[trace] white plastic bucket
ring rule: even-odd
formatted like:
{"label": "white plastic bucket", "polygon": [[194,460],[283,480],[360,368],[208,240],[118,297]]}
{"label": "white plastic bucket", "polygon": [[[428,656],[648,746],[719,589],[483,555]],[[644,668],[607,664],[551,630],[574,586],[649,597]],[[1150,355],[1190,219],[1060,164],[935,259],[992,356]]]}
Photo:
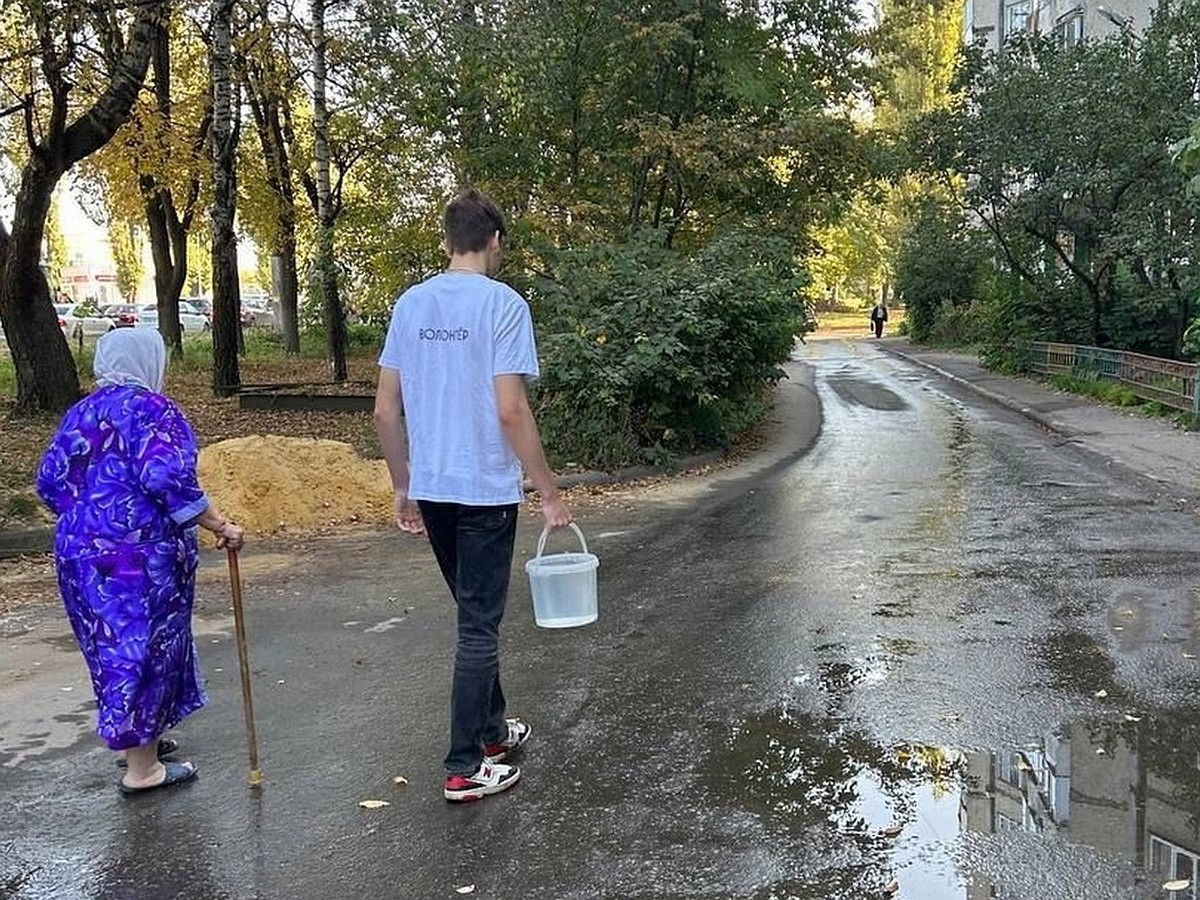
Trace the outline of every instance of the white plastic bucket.
{"label": "white plastic bucket", "polygon": [[537,546],[537,555],[526,562],[525,567],[529,579],[536,624],[545,628],[570,628],[594,622],[598,616],[597,573],[599,559],[588,551],[586,541],[580,529],[573,523],[569,526],[574,530],[584,551],[542,555],[549,532],[544,528]]}

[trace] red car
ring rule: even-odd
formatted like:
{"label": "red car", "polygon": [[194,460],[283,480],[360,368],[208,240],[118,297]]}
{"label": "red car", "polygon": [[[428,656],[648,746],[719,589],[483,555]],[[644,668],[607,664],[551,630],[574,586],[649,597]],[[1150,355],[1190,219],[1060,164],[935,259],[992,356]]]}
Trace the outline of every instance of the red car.
{"label": "red car", "polygon": [[139,320],[138,309],[136,305],[130,304],[120,304],[107,307],[103,310],[103,314],[107,317],[113,320],[115,327],[133,327],[137,325]]}

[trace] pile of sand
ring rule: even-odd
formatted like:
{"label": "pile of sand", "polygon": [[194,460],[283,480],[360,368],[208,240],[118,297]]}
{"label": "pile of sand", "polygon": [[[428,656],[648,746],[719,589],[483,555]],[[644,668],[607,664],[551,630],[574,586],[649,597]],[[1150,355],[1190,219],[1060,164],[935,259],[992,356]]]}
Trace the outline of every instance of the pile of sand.
{"label": "pile of sand", "polygon": [[201,449],[198,468],[201,486],[221,512],[253,534],[362,522],[389,522],[392,518],[392,490],[385,462],[364,460],[350,444],[328,440],[254,435],[222,441]]}

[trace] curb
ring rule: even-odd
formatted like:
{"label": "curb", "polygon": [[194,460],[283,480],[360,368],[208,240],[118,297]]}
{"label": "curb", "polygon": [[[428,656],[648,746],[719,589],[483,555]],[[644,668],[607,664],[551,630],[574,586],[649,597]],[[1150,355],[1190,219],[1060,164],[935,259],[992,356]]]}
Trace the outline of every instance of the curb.
{"label": "curb", "polygon": [[[725,450],[718,449],[681,458],[666,466],[636,466],[609,472],[594,470],[585,470],[556,478],[556,486],[560,489],[568,489],[579,486],[619,484],[645,478],[682,473],[701,466],[714,464],[724,459],[727,454]],[[524,493],[532,493],[535,488],[526,480],[523,485]]]}
{"label": "curb", "polygon": [[965,388],[993,402],[1019,414],[1048,431],[1066,438],[1075,437],[1076,433],[1033,409],[1022,405],[1003,395],[990,390],[952,373],[936,365],[891,347],[880,347],[886,352],[913,364],[926,369],[949,381]]}
{"label": "curb", "polygon": [[50,526],[18,530],[6,530],[0,533],[0,560],[28,554],[46,553],[53,551],[54,533],[54,528]]}

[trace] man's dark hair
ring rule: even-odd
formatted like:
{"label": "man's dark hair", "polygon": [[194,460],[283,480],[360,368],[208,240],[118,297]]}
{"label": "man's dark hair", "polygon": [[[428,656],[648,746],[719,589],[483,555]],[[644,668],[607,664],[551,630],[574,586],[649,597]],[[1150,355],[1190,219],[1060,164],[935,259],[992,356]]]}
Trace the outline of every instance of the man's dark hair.
{"label": "man's dark hair", "polygon": [[469,189],[457,195],[446,207],[443,220],[445,241],[449,251],[455,255],[481,251],[485,249],[493,233],[499,232],[502,239],[505,235],[506,229],[503,215],[499,208],[489,197],[474,189]]}

